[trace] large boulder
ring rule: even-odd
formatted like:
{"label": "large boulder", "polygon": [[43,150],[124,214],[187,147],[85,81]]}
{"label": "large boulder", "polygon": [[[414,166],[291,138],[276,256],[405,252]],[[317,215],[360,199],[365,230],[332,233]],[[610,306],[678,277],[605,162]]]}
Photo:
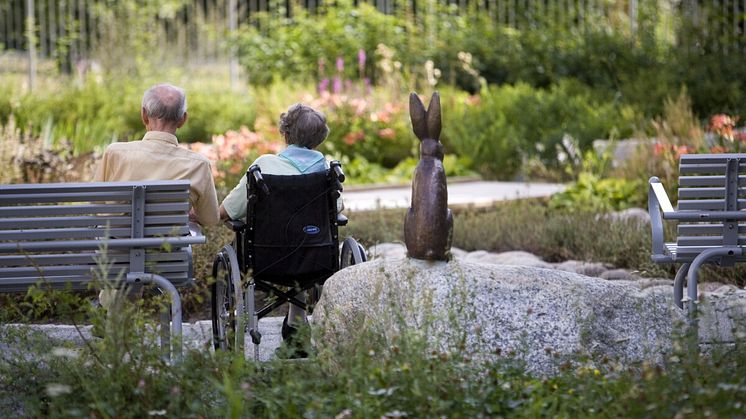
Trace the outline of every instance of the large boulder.
{"label": "large boulder", "polygon": [[[425,333],[433,350],[450,351],[467,351],[477,359],[493,359],[497,356],[511,356],[524,361],[528,371],[544,374],[553,372],[563,363],[577,355],[601,356],[625,362],[644,361],[659,362],[672,347],[671,336],[686,324],[686,314],[672,304],[671,285],[642,288],[629,281],[609,281],[564,271],[526,266],[494,265],[459,260],[448,262],[427,262],[406,258],[393,260],[380,259],[340,270],[325,283],[323,294],[314,312],[315,343],[322,349],[331,350],[351,342],[364,331],[392,341],[407,333]],[[725,303],[724,296],[717,298],[721,307],[733,307],[733,302]]]}

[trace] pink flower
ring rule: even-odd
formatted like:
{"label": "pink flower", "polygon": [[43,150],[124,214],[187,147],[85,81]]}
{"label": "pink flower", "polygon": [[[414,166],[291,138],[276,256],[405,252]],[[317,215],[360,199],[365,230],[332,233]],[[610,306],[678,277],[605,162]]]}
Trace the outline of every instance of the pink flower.
{"label": "pink flower", "polygon": [[340,56],[338,56],[336,62],[336,67],[337,71],[341,73],[342,72],[344,71],[344,59]]}
{"label": "pink flower", "polygon": [[728,115],[724,114],[718,114],[711,117],[710,122],[710,127],[711,131],[720,136],[730,141],[734,141],[734,130],[738,117],[732,117]]}
{"label": "pink flower", "polygon": [[681,145],[681,146],[676,147],[675,152],[676,150],[676,158],[678,159],[683,154],[689,154],[697,151],[693,148],[685,145]]}
{"label": "pink flower", "polygon": [[391,128],[385,128],[378,131],[379,138],[380,137],[386,139],[394,139],[396,135],[396,132]]}
{"label": "pink flower", "polygon": [[364,134],[363,131],[354,131],[356,132],[351,132],[345,135],[343,139],[344,143],[348,145],[353,145],[364,138]]}

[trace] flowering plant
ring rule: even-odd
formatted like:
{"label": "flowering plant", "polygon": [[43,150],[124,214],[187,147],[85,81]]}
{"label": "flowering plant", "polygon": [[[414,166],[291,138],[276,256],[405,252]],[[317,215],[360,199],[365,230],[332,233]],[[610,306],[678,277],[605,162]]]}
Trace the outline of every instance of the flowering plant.
{"label": "flowering plant", "polygon": [[732,116],[725,114],[718,114],[710,117],[710,122],[708,127],[708,131],[716,136],[717,143],[710,148],[710,153],[740,152],[746,140],[746,131],[740,131],[735,128],[738,121],[738,116]]}
{"label": "flowering plant", "polygon": [[220,186],[231,187],[236,184],[251,162],[261,155],[279,152],[284,146],[283,142],[273,139],[269,139],[256,132],[251,131],[244,125],[237,131],[230,130],[223,134],[213,136],[211,144],[198,142],[184,145],[188,148],[208,158],[211,162],[211,166],[216,184]]}

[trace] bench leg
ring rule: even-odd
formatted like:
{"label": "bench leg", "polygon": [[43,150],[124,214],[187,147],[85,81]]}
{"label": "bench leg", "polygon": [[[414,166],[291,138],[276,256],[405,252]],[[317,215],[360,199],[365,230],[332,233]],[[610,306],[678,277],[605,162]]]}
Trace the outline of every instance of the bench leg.
{"label": "bench leg", "polygon": [[182,310],[180,296],[176,288],[170,281],[159,275],[155,274],[136,274],[130,273],[127,280],[134,280],[135,282],[150,283],[155,284],[159,289],[168,294],[171,300],[171,323],[172,347],[171,352],[173,361],[177,361],[181,359],[182,351]]}
{"label": "bench leg", "polygon": [[743,254],[743,250],[738,247],[726,248],[708,249],[699,254],[691,263],[688,273],[687,287],[689,315],[693,316],[696,309],[696,302],[698,297],[697,288],[698,271],[702,264],[706,263],[711,258],[719,256],[739,256]]}
{"label": "bench leg", "polygon": [[683,295],[684,283],[688,273],[691,263],[684,263],[679,269],[676,274],[674,282],[674,303],[681,309],[683,309],[683,301],[682,303]]}

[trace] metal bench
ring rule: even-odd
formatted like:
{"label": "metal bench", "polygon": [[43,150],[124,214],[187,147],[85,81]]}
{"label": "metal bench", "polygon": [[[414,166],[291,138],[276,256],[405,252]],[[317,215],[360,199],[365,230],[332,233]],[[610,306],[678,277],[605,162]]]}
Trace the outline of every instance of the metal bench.
{"label": "metal bench", "polygon": [[[181,352],[181,304],[177,288],[191,284],[194,280],[190,245],[206,243],[203,235],[190,235],[188,218],[189,204],[189,181],[173,181],[31,184],[0,185],[0,292],[24,292],[36,284],[53,289],[87,289],[92,282],[107,283],[114,287],[152,283],[171,298],[170,332],[174,339],[172,351],[178,358]],[[161,345],[171,346],[167,339],[161,338]],[[169,328],[165,323],[162,332],[167,336]]]}
{"label": "metal bench", "polygon": [[[650,178],[648,202],[652,233],[652,260],[657,263],[682,263],[676,274],[674,284],[674,301],[682,309],[684,302],[688,302],[689,313],[694,313],[696,308],[698,271],[703,263],[713,263],[722,266],[732,266],[736,263],[746,261],[744,253],[746,238],[739,235],[746,231],[746,154],[685,154],[680,157],[678,200],[677,209],[674,209],[663,186],[657,177]],[[664,242],[663,220],[678,220],[676,242]],[[687,279],[687,298],[683,299],[684,279]]]}

